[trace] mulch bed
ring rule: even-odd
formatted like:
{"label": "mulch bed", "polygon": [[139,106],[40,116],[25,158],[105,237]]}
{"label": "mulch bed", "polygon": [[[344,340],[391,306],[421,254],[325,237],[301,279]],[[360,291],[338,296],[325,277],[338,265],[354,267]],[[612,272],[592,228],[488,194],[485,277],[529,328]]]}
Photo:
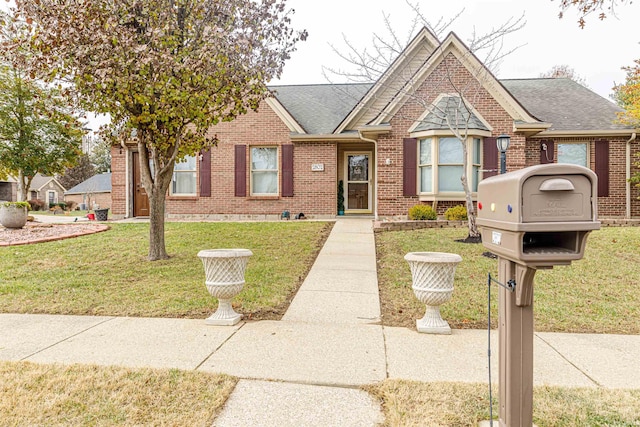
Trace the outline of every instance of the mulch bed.
{"label": "mulch bed", "polygon": [[103,224],[72,223],[66,224],[53,224],[29,223],[21,229],[8,229],[0,226],[0,247],[38,243],[64,239],[102,232],[107,230],[111,227]]}

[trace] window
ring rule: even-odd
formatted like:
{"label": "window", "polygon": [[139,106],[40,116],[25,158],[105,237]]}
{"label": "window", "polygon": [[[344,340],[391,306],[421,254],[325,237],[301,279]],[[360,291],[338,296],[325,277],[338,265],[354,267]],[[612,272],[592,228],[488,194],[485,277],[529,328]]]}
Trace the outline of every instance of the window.
{"label": "window", "polygon": [[196,195],[196,156],[187,156],[182,161],[175,164],[173,176],[172,180],[171,195],[187,195],[192,196]]}
{"label": "window", "polygon": [[588,167],[588,145],[585,141],[584,143],[559,143],[557,146],[557,163],[565,163],[578,165]]}
{"label": "window", "polygon": [[[435,137],[419,140],[420,193],[460,193],[464,192],[460,178],[463,172],[464,152],[460,140],[454,137]],[[478,184],[481,165],[481,140],[477,138],[470,138],[467,144],[468,167],[467,174],[472,192],[476,192]]]}
{"label": "window", "polygon": [[419,164],[420,174],[421,192],[429,193],[433,192],[432,155],[432,138],[420,140]]}
{"label": "window", "polygon": [[47,195],[48,203],[49,207],[50,207],[56,203],[57,203],[57,194],[55,191],[49,190],[48,192],[47,190]]}
{"label": "window", "polygon": [[278,195],[278,152],[277,147],[252,147],[250,152],[251,160],[251,195]]}

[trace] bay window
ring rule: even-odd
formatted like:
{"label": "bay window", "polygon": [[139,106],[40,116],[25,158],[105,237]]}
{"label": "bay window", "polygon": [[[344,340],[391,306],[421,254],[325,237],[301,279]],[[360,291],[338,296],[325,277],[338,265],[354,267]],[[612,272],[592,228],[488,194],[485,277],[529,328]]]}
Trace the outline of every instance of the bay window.
{"label": "bay window", "polygon": [[[464,192],[461,181],[464,168],[464,153],[463,146],[458,138],[446,136],[435,136],[419,140],[419,181],[420,185],[419,192],[423,194],[441,194],[458,195]],[[476,193],[478,184],[481,165],[481,142],[480,138],[469,137],[467,141],[467,176],[471,191]]]}

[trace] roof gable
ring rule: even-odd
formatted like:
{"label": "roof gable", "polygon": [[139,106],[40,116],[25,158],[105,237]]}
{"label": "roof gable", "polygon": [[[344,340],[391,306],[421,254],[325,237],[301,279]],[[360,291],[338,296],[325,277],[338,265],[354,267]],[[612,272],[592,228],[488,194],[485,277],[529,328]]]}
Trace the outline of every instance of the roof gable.
{"label": "roof gable", "polygon": [[458,60],[461,65],[467,69],[470,74],[474,76],[480,84],[511,117],[516,121],[527,123],[541,123],[538,119],[528,112],[500,83],[486,67],[477,58],[452,31],[442,43],[424,63],[413,78],[406,82],[405,86],[388,105],[370,124],[376,125],[387,122],[393,117],[411,96],[415,89],[422,85],[436,68],[451,54]]}
{"label": "roof gable", "polygon": [[412,79],[416,72],[438,47],[439,41],[425,26],[409,44],[372,87],[369,91],[335,130],[335,133],[340,133],[348,129],[353,129],[370,123],[399,93],[405,87],[408,80]]}

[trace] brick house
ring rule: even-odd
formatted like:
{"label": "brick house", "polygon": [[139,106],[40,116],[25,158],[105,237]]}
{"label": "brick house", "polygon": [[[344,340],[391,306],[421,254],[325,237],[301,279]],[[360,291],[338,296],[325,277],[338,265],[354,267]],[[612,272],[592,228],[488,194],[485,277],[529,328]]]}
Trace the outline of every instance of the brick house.
{"label": "brick house", "polygon": [[106,173],[97,174],[71,188],[64,193],[64,198],[66,202],[73,202],[82,209],[111,208],[111,172]]}
{"label": "brick house", "polygon": [[[275,95],[264,102],[258,110],[210,129],[219,138],[219,145],[177,164],[166,205],[167,216],[217,219],[276,218],[285,210],[295,214],[303,211],[306,217],[327,218],[337,215],[337,188],[340,181],[344,182],[345,215],[370,215],[383,218],[405,217],[409,208],[418,203],[434,204],[439,212],[465,201],[460,179],[463,163],[462,145],[445,122],[462,123],[466,133],[467,174],[473,191],[480,180],[496,173],[498,165],[497,136],[505,133],[512,138],[507,155],[508,171],[542,163],[561,162],[581,164],[594,170],[599,178],[599,215],[612,218],[640,218],[639,190],[627,183],[627,177],[636,172],[631,161],[640,150],[635,129],[616,124],[617,106],[569,79],[531,79],[497,80],[452,32],[440,43],[426,28],[417,36],[380,79],[375,84],[327,84],[271,87]],[[148,202],[140,183],[135,145],[112,148],[112,212],[115,217],[148,216]],[[457,108],[463,101],[468,108]]]}

